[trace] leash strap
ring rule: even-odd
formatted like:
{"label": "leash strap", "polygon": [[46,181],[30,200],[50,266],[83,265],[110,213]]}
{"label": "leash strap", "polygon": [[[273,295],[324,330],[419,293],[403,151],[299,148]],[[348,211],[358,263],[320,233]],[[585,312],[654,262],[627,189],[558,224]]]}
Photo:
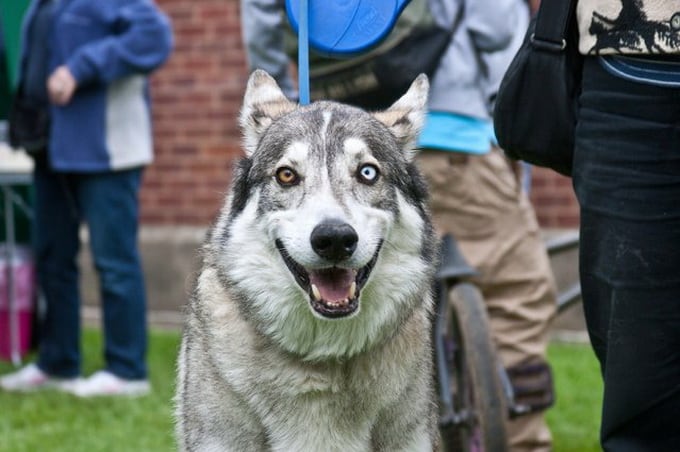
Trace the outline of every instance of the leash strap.
{"label": "leash strap", "polygon": [[299,101],[300,105],[308,105],[310,102],[310,87],[309,64],[309,9],[308,0],[300,0],[299,30],[298,33],[298,81]]}

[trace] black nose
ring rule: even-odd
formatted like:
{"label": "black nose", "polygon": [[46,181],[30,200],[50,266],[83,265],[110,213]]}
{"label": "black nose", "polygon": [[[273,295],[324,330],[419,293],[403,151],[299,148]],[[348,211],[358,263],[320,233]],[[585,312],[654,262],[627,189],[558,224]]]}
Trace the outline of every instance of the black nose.
{"label": "black nose", "polygon": [[312,231],[310,239],[313,250],[320,256],[328,260],[337,262],[350,257],[356,248],[358,240],[358,236],[355,230],[349,224],[337,221],[329,221],[318,224]]}

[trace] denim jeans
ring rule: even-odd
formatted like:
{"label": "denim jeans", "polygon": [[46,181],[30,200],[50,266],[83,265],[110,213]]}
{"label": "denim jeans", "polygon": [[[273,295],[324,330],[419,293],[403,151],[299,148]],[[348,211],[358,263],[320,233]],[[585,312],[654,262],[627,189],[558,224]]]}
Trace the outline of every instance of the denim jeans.
{"label": "denim jeans", "polygon": [[85,222],[88,228],[92,255],[99,279],[103,312],[104,347],[106,369],[118,376],[129,379],[143,379],[147,373],[145,359],[147,345],[145,288],[137,242],[138,226],[138,196],[142,173],[140,168],[122,171],[91,174],[57,173],[51,171],[43,164],[37,164],[35,172],[35,247],[39,284],[46,300],[46,313],[41,324],[38,365],[44,371],[53,376],[70,377],[80,374],[80,314],[79,273],[77,257],[80,248],[79,229],[81,222]]}
{"label": "denim jeans", "polygon": [[584,68],[573,170],[573,183],[581,208],[581,243],[580,268],[585,314],[591,341],[601,365],[604,383],[601,441],[605,451],[675,451],[680,445],[679,415],[680,411],[680,89],[659,87],[627,81],[609,74],[600,65],[596,58],[587,58]]}

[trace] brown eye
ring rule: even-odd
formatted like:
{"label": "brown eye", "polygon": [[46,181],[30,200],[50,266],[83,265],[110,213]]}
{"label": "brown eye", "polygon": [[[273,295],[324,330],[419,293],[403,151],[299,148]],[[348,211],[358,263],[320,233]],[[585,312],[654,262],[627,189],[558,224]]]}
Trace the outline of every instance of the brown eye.
{"label": "brown eye", "polygon": [[379,169],[375,165],[371,164],[364,164],[358,169],[357,173],[357,177],[359,181],[365,184],[371,185],[375,183],[378,179],[380,174]]}
{"label": "brown eye", "polygon": [[278,183],[283,186],[287,186],[296,185],[299,181],[299,177],[295,171],[288,167],[282,167],[277,170],[276,174],[276,178]]}

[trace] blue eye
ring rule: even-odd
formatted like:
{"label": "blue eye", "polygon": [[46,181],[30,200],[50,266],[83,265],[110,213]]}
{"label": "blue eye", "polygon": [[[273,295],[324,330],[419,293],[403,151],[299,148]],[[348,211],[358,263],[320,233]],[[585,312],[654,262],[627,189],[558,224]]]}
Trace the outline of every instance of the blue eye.
{"label": "blue eye", "polygon": [[378,169],[375,165],[371,164],[364,164],[358,169],[357,177],[359,181],[365,184],[372,185],[378,180],[380,173]]}

